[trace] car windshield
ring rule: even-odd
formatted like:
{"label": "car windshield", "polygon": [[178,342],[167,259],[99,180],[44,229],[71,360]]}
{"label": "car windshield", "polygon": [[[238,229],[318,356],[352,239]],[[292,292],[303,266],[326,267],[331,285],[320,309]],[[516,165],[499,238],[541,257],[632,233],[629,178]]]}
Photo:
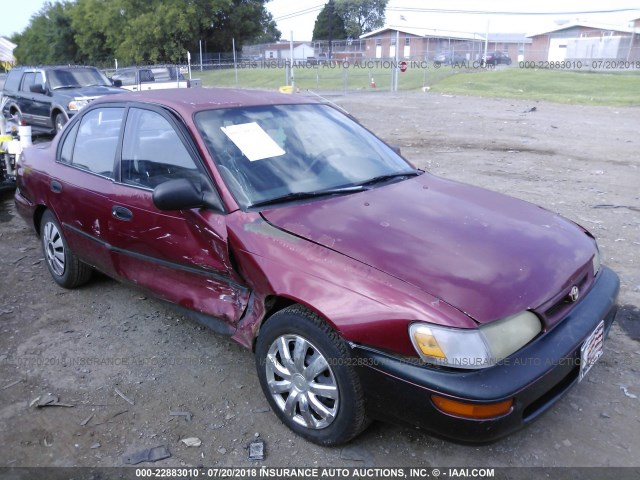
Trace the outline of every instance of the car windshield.
{"label": "car windshield", "polygon": [[416,174],[416,170],[390,148],[364,128],[332,107],[316,104],[307,105],[276,105],[200,111],[195,117],[197,127],[218,167],[220,172],[239,205],[243,208],[328,194],[351,193],[388,181]]}
{"label": "car windshield", "polygon": [[95,85],[106,86],[111,86],[110,82],[105,75],[96,69],[90,68],[74,68],[72,69],[55,69],[48,72],[49,82],[52,89],[91,86]]}

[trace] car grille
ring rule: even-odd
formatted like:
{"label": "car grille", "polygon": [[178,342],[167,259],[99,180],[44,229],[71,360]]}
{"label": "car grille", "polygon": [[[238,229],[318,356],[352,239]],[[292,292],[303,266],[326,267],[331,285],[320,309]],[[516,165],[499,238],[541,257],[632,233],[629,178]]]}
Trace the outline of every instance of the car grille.
{"label": "car grille", "polygon": [[[594,279],[591,262],[589,262],[567,283],[560,293],[544,304],[539,308],[535,310],[542,319],[546,330],[552,327],[562,320],[590,289],[593,283]],[[575,301],[571,300],[570,295],[571,289],[576,285],[579,290],[579,298]]]}

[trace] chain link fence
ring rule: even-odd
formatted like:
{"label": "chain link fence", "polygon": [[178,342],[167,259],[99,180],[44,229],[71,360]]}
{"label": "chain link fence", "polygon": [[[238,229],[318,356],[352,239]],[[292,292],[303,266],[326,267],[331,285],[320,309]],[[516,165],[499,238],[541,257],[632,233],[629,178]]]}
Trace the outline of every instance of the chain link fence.
{"label": "chain link fence", "polygon": [[[450,37],[416,39],[393,34],[383,38],[351,39],[332,41],[282,42],[245,46],[237,52],[204,52],[191,53],[191,64],[173,65],[186,77],[199,78],[203,86],[210,86],[296,90],[311,90],[325,94],[344,94],[357,91],[379,92],[427,88],[449,75],[511,68],[615,72],[640,71],[640,38],[611,36],[598,38],[560,39],[544,42],[523,38],[518,41],[499,41],[495,39],[486,42],[481,38],[466,39]],[[106,73],[110,77],[116,73],[116,68],[106,68]],[[490,55],[487,62],[482,61],[486,50]]]}

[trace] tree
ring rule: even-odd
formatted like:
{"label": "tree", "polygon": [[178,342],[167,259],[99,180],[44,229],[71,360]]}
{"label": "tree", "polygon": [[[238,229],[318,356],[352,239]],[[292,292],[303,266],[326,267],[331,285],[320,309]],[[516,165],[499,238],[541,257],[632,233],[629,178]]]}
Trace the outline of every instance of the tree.
{"label": "tree", "polygon": [[17,45],[14,54],[18,62],[24,64],[51,64],[76,63],[81,59],[74,38],[74,32],[71,26],[71,19],[68,13],[75,5],[65,2],[51,3],[47,2],[39,12],[31,17],[29,25],[23,32],[13,36],[11,40]]}
{"label": "tree", "polygon": [[253,40],[256,44],[271,43],[281,40],[282,34],[278,28],[276,23],[273,19],[273,15],[265,9],[265,14],[262,23],[263,32]]}
{"label": "tree", "polygon": [[124,28],[127,22],[125,3],[119,0],[77,0],[75,6],[70,12],[72,27],[75,33],[74,38],[79,50],[83,63],[98,64],[113,63],[114,53],[118,46],[124,39]]}
{"label": "tree", "polygon": [[384,26],[385,18],[385,10],[387,6],[388,0],[335,0],[335,6],[336,12],[342,17],[346,30],[347,35],[353,38],[357,38],[361,35]]}
{"label": "tree", "polygon": [[14,52],[20,63],[66,63],[111,64],[116,57],[122,63],[164,63],[185,62],[187,51],[197,52],[199,40],[207,41],[211,50],[231,51],[233,37],[237,49],[241,49],[243,43],[258,39],[268,41],[277,40],[281,35],[265,6],[266,0],[78,0],[47,3],[42,10],[33,16],[28,27],[12,39],[18,46]]}
{"label": "tree", "polygon": [[319,13],[314,26],[313,35],[312,40],[328,40],[343,39],[347,38],[347,34],[344,22],[342,18],[337,12],[334,5],[333,0],[330,0]]}
{"label": "tree", "polygon": [[250,42],[260,42],[269,41],[269,38],[276,40],[280,38],[281,34],[271,16],[265,7],[265,0],[234,0],[218,1],[204,0],[204,3],[211,4],[221,3],[225,5],[214,8],[210,6],[203,14],[205,20],[200,37],[208,42],[209,50],[227,52],[231,50],[233,38],[237,50],[241,49],[243,44]]}

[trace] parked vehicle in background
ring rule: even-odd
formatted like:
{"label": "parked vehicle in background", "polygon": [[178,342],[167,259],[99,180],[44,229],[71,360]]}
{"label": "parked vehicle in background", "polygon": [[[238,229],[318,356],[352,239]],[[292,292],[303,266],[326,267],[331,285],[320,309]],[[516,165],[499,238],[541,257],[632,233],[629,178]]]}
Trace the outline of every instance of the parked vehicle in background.
{"label": "parked vehicle in background", "polygon": [[369,417],[409,423],[448,438],[469,443],[495,440],[531,423],[580,381],[603,353],[603,344],[615,316],[619,282],[617,275],[601,263],[596,239],[584,228],[556,214],[520,200],[432,175],[414,167],[393,149],[339,110],[303,96],[227,89],[174,89],[131,93],[98,100],[81,112],[50,145],[26,149],[20,162],[15,199],[17,210],[41,238],[44,261],[54,281],[68,289],[88,282],[94,268],[176,305],[178,309],[255,352],[257,375],[272,410],[291,430],[320,445],[346,443],[367,427]]}
{"label": "parked vehicle in background", "polygon": [[71,117],[90,102],[104,95],[122,93],[123,89],[117,88],[118,82],[112,82],[95,67],[85,66],[47,66],[43,67],[15,67],[8,73],[2,93],[6,100],[2,113],[30,125],[35,132],[53,133],[61,130]]}
{"label": "parked vehicle in background", "polygon": [[145,67],[141,68],[135,67],[117,70],[111,77],[113,81],[120,81],[123,88],[132,91],[137,91],[161,89],[176,88],[187,88],[191,87],[191,82],[179,71],[179,67]]}
{"label": "parked vehicle in background", "polygon": [[434,57],[433,62],[438,65],[443,64],[451,65],[456,64],[468,62],[465,56],[449,52],[442,52]]}
{"label": "parked vehicle in background", "polygon": [[503,53],[498,51],[491,52],[487,52],[482,58],[482,63],[485,65],[496,65],[500,64],[511,65],[512,61],[510,57]]}

